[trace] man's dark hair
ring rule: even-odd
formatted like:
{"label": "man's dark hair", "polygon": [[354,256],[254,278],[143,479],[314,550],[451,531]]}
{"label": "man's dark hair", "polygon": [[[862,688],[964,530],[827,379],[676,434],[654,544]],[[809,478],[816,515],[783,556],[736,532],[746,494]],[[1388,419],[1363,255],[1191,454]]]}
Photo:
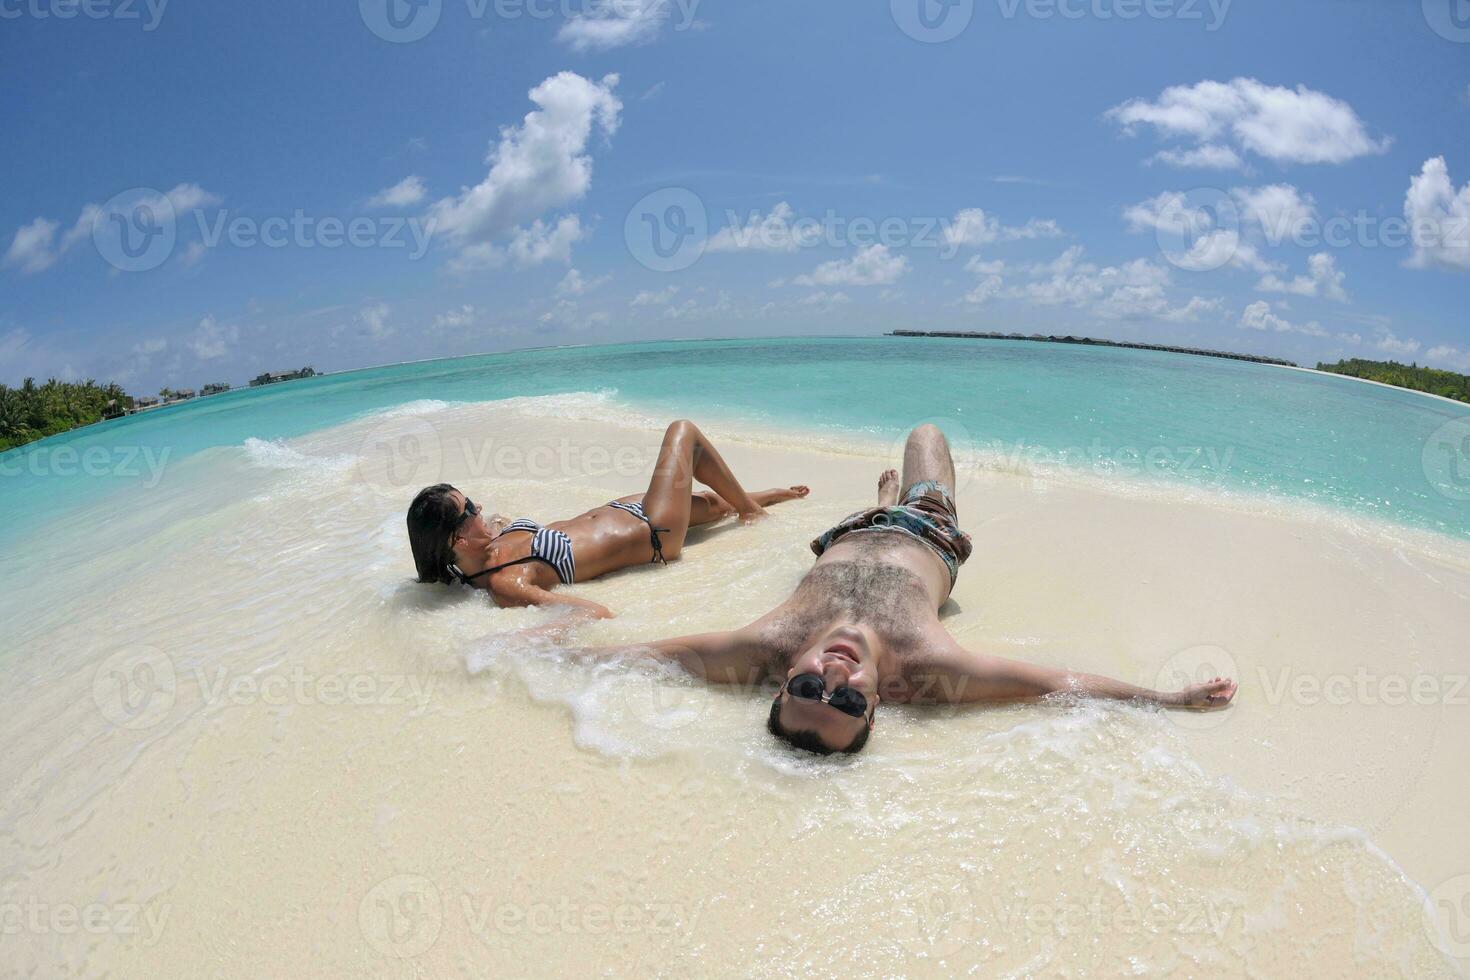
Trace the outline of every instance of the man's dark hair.
{"label": "man's dark hair", "polygon": [[783,702],[779,697],[773,701],[767,722],[767,728],[773,735],[798,749],[825,756],[840,752],[846,754],[853,754],[862,750],[870,736],[871,726],[866,724],[852,741],[843,749],[834,749],[826,745],[815,731],[809,730],[794,731],[786,728],[780,721],[780,713]]}

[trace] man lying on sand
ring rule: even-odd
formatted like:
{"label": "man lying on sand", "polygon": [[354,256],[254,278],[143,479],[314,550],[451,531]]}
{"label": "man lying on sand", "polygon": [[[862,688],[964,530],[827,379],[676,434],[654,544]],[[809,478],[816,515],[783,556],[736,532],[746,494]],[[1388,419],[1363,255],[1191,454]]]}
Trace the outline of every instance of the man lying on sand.
{"label": "man lying on sand", "polygon": [[651,650],[710,682],[755,685],[771,677],[782,681],[766,722],[771,733],[797,747],[822,754],[860,752],[870,736],[879,702],[948,703],[1018,700],[1065,692],[1110,699],[1134,699],[1172,707],[1214,708],[1229,704],[1238,686],[1223,677],[1173,693],[1151,691],[1104,677],[1045,667],[965,650],[943,629],[938,614],[972,548],[969,536],[959,529],[952,494],[954,467],[947,441],[938,428],[928,424],[912,431],[905,445],[902,482],[891,469],[878,480],[878,506],[850,515],[811,544],[818,561],[786,601],[744,628],[631,646],[583,651],[596,656]]}
{"label": "man lying on sand", "polygon": [[[623,497],[568,520],[543,526],[525,518],[511,521],[497,515],[489,517],[460,491],[445,483],[429,487],[418,493],[407,514],[408,535],[420,582],[459,583],[490,591],[498,606],[567,605],[599,617],[613,616],[602,604],[550,591],[557,585],[585,581],[636,564],[670,561],[680,556],[688,528],[714,522],[734,513],[746,524],[765,516],[764,506],[807,496],[805,485],[747,493],[704,434],[689,420],[676,420],[667,429],[647,492]],[[694,493],[693,479],[712,489]]]}

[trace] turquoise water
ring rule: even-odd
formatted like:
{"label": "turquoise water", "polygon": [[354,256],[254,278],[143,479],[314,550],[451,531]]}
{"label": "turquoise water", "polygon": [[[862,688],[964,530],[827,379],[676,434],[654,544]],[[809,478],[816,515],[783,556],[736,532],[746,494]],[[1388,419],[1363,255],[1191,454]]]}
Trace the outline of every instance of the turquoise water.
{"label": "turquoise water", "polygon": [[615,389],[617,399],[657,414],[772,424],[826,432],[895,436],[920,421],[937,421],[948,429],[957,449],[1008,463],[1059,462],[1113,478],[1161,481],[1304,499],[1413,527],[1470,538],[1470,409],[1411,393],[1316,374],[1187,355],[1025,342],[876,338],[686,342],[527,351],[377,368],[222,395],[92,427],[0,455],[0,505],[7,517],[0,537],[8,537],[96,504],[123,486],[148,488],[168,481],[177,463],[208,448],[239,446],[248,438],[286,439],[413,400],[486,401],[515,396]]}

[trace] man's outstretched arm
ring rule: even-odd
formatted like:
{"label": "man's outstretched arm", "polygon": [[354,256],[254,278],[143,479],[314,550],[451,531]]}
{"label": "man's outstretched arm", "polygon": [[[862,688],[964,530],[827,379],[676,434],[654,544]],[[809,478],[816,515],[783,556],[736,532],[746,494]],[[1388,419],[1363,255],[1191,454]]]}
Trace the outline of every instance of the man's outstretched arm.
{"label": "man's outstretched arm", "polygon": [[1236,693],[1237,685],[1232,679],[1220,678],[1173,692],[1159,692],[1104,676],[1061,669],[968,651],[955,645],[939,654],[914,677],[914,700],[947,703],[1025,700],[1063,692],[1114,700],[1137,700],[1169,707],[1213,708],[1227,705]]}
{"label": "man's outstretched arm", "polygon": [[640,643],[599,647],[577,647],[565,642],[573,627],[586,623],[591,617],[585,613],[575,612],[556,621],[519,632],[520,637],[550,639],[565,647],[573,655],[591,660],[645,657],[650,656],[676,664],[691,674],[712,683],[755,685],[765,678],[767,656],[754,631],[747,629],[706,633]]}

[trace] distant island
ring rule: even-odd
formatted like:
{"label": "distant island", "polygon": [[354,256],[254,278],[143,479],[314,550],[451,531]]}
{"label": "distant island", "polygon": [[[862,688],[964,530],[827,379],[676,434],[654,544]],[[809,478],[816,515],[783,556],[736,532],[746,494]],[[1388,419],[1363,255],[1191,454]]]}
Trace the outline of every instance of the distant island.
{"label": "distant island", "polygon": [[927,337],[1027,341],[1146,350],[1186,354],[1291,367],[1299,367],[1294,362],[1262,356],[1188,347],[1154,344],[1125,342],[1086,337],[1012,333],[894,330],[888,336],[905,337]]}
{"label": "distant island", "polygon": [[1450,371],[1420,366],[1416,364],[1405,365],[1392,361],[1377,361],[1361,359],[1345,359],[1334,364],[1318,363],[1317,370],[1373,381],[1470,403],[1470,376]]}
{"label": "distant island", "polygon": [[[207,383],[198,393],[193,389],[161,389],[158,395],[130,396],[117,384],[100,385],[91,380],[75,384],[51,379],[40,385],[28,377],[17,389],[0,384],[0,453],[82,426],[185,401],[230,392],[233,386],[224,382]],[[254,387],[319,376],[317,371],[308,366],[294,371],[264,373],[252,380],[249,386]]]}
{"label": "distant island", "polygon": [[81,426],[124,414],[132,409],[134,400],[116,384],[100,385],[90,380],[78,384],[51,379],[40,385],[28,378],[16,389],[0,384],[0,452]]}

